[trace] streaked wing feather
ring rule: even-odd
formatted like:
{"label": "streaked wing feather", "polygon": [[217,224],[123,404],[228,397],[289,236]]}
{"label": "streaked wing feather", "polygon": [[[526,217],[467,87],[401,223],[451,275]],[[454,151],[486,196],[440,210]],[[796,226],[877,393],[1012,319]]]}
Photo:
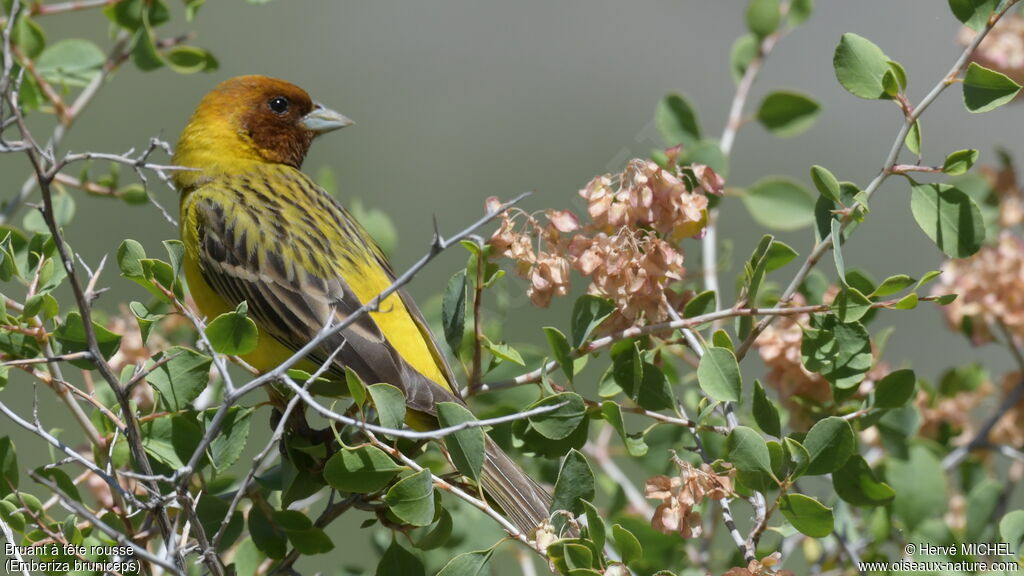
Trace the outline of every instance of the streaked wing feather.
{"label": "streaked wing feather", "polygon": [[[254,224],[242,220],[246,216],[225,209],[209,196],[196,202],[200,230],[199,263],[204,279],[224,299],[234,305],[246,300],[251,315],[264,332],[292,350],[298,350],[315,337],[327,323],[338,324],[363,305],[341,277],[321,278],[294,262],[286,261],[278,252],[277,245],[284,242],[294,250],[307,249],[308,244],[246,233]],[[452,393],[429,382],[407,364],[385,338],[371,316],[365,313],[339,333],[327,339],[322,347],[309,358],[316,362],[324,362],[334,350],[341,348],[330,371],[338,376],[343,375],[343,366],[349,366],[367,383],[387,382],[405,391],[410,408],[433,415],[436,402],[453,400]],[[423,331],[422,318],[414,306],[409,308]],[[412,300],[403,294],[403,300],[408,307]]]}

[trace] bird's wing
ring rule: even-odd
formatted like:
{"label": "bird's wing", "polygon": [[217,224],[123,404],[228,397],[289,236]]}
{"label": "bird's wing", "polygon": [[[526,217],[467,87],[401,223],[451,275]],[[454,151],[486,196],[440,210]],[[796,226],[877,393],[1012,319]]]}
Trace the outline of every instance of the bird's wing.
{"label": "bird's wing", "polygon": [[[327,323],[338,324],[390,285],[394,278],[378,250],[362,229],[326,193],[316,188],[312,192],[326,196],[328,203],[318,196],[317,214],[286,209],[267,214],[253,202],[243,206],[228,206],[239,197],[211,188],[230,184],[211,183],[194,192],[190,204],[198,230],[196,257],[202,276],[218,295],[234,306],[244,300],[261,331],[295,351],[314,339]],[[343,366],[351,368],[367,383],[386,382],[404,390],[409,408],[433,415],[436,402],[453,401],[458,397],[451,384],[450,372],[418,310],[406,294],[396,294],[382,301],[379,311],[364,315],[325,342],[309,359],[322,363],[337,350],[331,371],[339,375]],[[285,188],[308,185],[290,180],[280,185]]]}

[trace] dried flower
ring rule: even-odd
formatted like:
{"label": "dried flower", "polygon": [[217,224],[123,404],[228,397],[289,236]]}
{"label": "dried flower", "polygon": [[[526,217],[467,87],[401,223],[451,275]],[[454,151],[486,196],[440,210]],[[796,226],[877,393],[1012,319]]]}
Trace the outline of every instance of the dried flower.
{"label": "dried flower", "polygon": [[[591,279],[587,292],[612,300],[616,306],[616,314],[601,326],[606,331],[669,319],[669,307],[680,303],[681,297],[667,288],[684,277],[683,254],[676,244],[679,240],[701,234],[706,224],[708,200],[706,194],[721,194],[725,182],[710,167],[694,165],[667,171],[649,160],[633,159],[621,174],[608,174],[593,178],[579,194],[588,201],[587,212],[591,222],[585,225],[570,211],[546,210],[542,218],[520,211],[508,211],[502,215],[499,227],[489,240],[496,254],[514,260],[514,273],[529,280],[528,296],[536,306],[547,307],[553,297],[567,294],[570,287],[570,268]],[[501,206],[497,199],[488,198],[487,209],[492,212]]]}
{"label": "dried flower", "polygon": [[536,549],[542,553],[546,552],[547,547],[558,539],[557,533],[551,522],[546,520],[535,529],[534,537]]}
{"label": "dried flower", "polygon": [[776,571],[772,569],[781,561],[781,552],[776,552],[759,560],[753,560],[748,563],[747,567],[734,567],[727,572],[722,576],[795,576],[794,572],[787,570],[782,570]]}
{"label": "dried flower", "polygon": [[1024,339],[1024,241],[1012,232],[1003,230],[993,245],[985,245],[979,252],[967,259],[947,261],[943,266],[943,274],[940,281],[932,291],[933,295],[956,293],[959,297],[945,308],[945,316],[953,328],[967,332],[976,345],[993,340],[992,326],[1002,322],[1012,334]]}
{"label": "dried flower", "polygon": [[[989,441],[994,444],[1002,444],[1018,447],[1024,445],[1024,397],[1022,397],[1002,415],[993,427],[989,434]],[[1004,397],[1011,393],[1014,388],[1021,385],[1022,378],[1024,378],[1020,372],[1011,372],[1004,376],[1002,386]]]}
{"label": "dried flower", "polygon": [[990,166],[981,166],[979,170],[982,175],[996,194],[999,206],[999,225],[1003,228],[1009,228],[1021,224],[1024,220],[1024,192],[1018,184],[1016,170],[1010,162],[1006,161],[1002,167],[998,169]]}
{"label": "dried flower", "polygon": [[674,459],[680,469],[680,475],[672,477],[660,475],[649,478],[645,485],[645,497],[662,501],[655,511],[652,521],[652,527],[661,532],[668,534],[678,533],[681,537],[686,539],[699,537],[702,532],[701,514],[694,509],[706,498],[721,500],[731,495],[733,491],[733,469],[724,474],[718,474],[706,464],[702,464],[700,468],[695,468],[685,461]]}
{"label": "dried flower", "polygon": [[[721,194],[725,182],[709,167],[701,165],[690,166],[690,174],[669,172],[650,160],[634,159],[629,162],[625,170],[619,175],[608,174],[594,178],[579,194],[588,201],[588,212],[593,222],[592,229],[610,234],[623,227],[633,228],[648,227],[658,232],[665,238],[676,241],[699,234],[706,223],[707,193]],[[683,179],[692,174],[691,187]]]}

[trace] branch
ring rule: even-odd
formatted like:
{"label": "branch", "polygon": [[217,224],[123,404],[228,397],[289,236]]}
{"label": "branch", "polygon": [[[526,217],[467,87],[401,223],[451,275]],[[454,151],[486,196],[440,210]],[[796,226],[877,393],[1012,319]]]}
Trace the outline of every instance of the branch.
{"label": "branch", "polygon": [[97,528],[122,546],[130,547],[134,554],[177,575],[186,576],[184,568],[171,563],[151,553],[145,548],[137,544],[115,529],[106,524],[83,505],[66,495],[56,483],[45,477],[41,476],[34,471],[29,471],[30,476],[37,482],[45,486],[60,497],[61,504],[70,511],[84,518]]}
{"label": "branch", "polygon": [[[974,52],[982,41],[1006,12],[1021,0],[1009,0],[998,13],[994,14],[963,51],[947,73],[906,117],[879,172],[864,190],[867,200],[871,198],[891,173],[891,169],[895,165],[910,130],[923,113],[946,88],[954,83]],[[779,304],[785,304],[791,301],[798,288],[810,271],[833,245],[834,239],[830,232],[813,250],[779,299]],[[775,320],[769,317],[760,321],[737,349],[736,354],[738,360],[742,360],[756,339]],[[841,220],[840,233],[844,232],[852,220],[852,214],[848,214]]]}
{"label": "branch", "polygon": [[389,287],[374,298],[349,314],[344,321],[337,324],[327,324],[317,336],[274,369],[251,381],[245,385],[227,394],[209,426],[207,431],[187,465],[176,473],[181,482],[186,482],[197,468],[200,460],[214,438],[219,432],[227,415],[229,408],[250,392],[274,381],[284,381],[288,371],[297,363],[322,346],[327,339],[343,330],[369,312],[376,311],[384,300],[410,282],[416,274],[447,248],[465,238],[529,195],[527,191],[485,215],[465,229],[446,239],[436,235],[427,253],[392,283]]}
{"label": "branch", "polygon": [[[724,310],[662,323],[643,326],[635,326],[592,341],[571,352],[569,358],[575,359],[608,347],[620,341],[642,336],[674,331],[681,329],[689,329],[718,320],[744,316],[764,316],[768,317],[797,315],[826,312],[833,308],[828,303],[817,305],[769,307],[765,308],[752,307]],[[558,361],[551,361],[537,369],[512,379],[485,384],[481,387],[480,392],[496,390],[540,381],[543,376],[559,367]],[[888,300],[874,303],[870,308],[888,308],[894,306],[899,300]],[[927,302],[931,298],[925,297],[920,299]]]}

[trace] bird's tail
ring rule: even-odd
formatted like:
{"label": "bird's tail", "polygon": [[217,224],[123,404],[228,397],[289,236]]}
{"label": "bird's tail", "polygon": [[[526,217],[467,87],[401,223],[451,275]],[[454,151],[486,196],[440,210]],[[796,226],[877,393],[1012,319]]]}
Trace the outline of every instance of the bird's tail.
{"label": "bird's tail", "polygon": [[485,460],[483,465],[481,482],[484,493],[498,505],[509,519],[522,533],[531,538],[535,529],[549,518],[549,511],[552,500],[549,493],[518,466],[494,441],[487,437],[485,447]]}

